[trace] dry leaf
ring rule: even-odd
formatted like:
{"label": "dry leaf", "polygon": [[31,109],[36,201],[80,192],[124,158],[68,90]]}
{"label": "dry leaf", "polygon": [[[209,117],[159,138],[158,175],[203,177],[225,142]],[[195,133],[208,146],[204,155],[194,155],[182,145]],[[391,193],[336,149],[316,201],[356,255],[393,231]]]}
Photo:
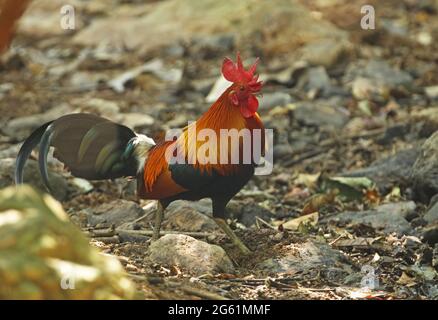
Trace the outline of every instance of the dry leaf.
{"label": "dry leaf", "polygon": [[415,277],[411,277],[404,272],[403,272],[399,279],[398,278],[397,283],[401,285],[412,286],[416,285],[418,283],[415,281]]}
{"label": "dry leaf", "polygon": [[302,224],[308,223],[314,226],[318,223],[319,216],[319,213],[317,212],[313,212],[313,213],[303,216],[290,220],[282,224],[283,228],[289,230],[297,230],[301,223]]}
{"label": "dry leaf", "polygon": [[325,205],[334,203],[337,193],[338,195],[338,190],[336,189],[332,189],[329,193],[325,194],[317,194],[313,196],[308,200],[306,202],[303,208],[301,213],[305,215],[314,212],[319,211],[321,207]]}
{"label": "dry leaf", "polygon": [[310,174],[306,174],[302,173],[298,175],[298,176],[293,183],[303,185],[310,189],[312,189],[315,187],[318,180],[321,174],[322,173]]}

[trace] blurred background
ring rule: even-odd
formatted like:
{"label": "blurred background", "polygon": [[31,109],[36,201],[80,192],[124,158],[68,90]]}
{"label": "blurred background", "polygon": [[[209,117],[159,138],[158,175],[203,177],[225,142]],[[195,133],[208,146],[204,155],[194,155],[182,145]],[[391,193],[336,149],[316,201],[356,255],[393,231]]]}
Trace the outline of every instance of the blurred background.
{"label": "blurred background", "polygon": [[[128,0],[34,0],[20,19],[12,45],[0,58],[0,188],[12,185],[14,160],[23,139],[43,123],[68,113],[91,112],[124,124],[138,131],[159,139],[170,128],[181,128],[204,112],[225,88],[219,69],[225,56],[233,58],[239,50],[246,66],[260,56],[259,72],[265,84],[259,110],[266,127],[274,129],[274,173],[266,177],[255,177],[230,205],[231,216],[239,229],[248,230],[247,241],[260,252],[259,258],[241,265],[240,272],[255,279],[271,274],[305,272],[292,262],[286,271],[271,261],[268,252],[280,252],[292,242],[289,237],[276,235],[278,226],[309,213],[319,212],[319,223],[295,236],[304,242],[320,236],[328,243],[340,237],[355,239],[382,237],[382,247],[357,252],[354,245],[333,248],[303,247],[317,257],[304,268],[317,270],[321,260],[337,265],[339,249],[349,256],[349,267],[340,271],[342,281],[324,277],[309,285],[320,288],[333,282],[340,286],[360,283],[360,264],[372,263],[388,274],[383,279],[382,296],[437,298],[438,288],[433,283],[436,276],[436,213],[426,215],[434,202],[430,200],[438,191],[435,156],[419,161],[420,147],[438,128],[438,0],[310,0],[247,0],[231,1],[209,0],[174,0],[152,1]],[[147,229],[153,217],[132,222],[148,210],[149,201],[137,201],[132,184],[125,181],[91,183],[71,177],[52,159],[52,175],[56,196],[73,222],[93,238],[93,230],[116,225],[130,230]],[[106,252],[125,257],[122,263],[130,273],[179,277],[185,282],[188,278],[178,270],[161,268],[145,259],[144,235],[113,234],[92,243]],[[233,298],[355,298],[350,289],[338,292],[282,291],[271,287],[257,291],[249,279],[248,288],[236,288],[217,279],[199,285],[205,289]],[[216,228],[202,215],[208,206],[181,203],[167,214],[165,229],[204,232]],[[194,297],[185,291],[168,292],[168,283],[153,291],[145,279],[136,279],[142,292],[153,298]],[[402,216],[368,216],[380,203],[390,203],[403,212]],[[24,180],[42,189],[36,162],[31,161]],[[373,260],[376,255],[394,257],[393,249],[382,248],[389,243],[398,248],[400,256],[391,260]],[[406,248],[405,235],[417,236],[411,248]],[[351,224],[332,226],[331,216],[338,222],[347,217]],[[329,179],[339,175],[363,179],[351,181]],[[212,237],[209,241],[220,244],[226,241],[220,236]],[[433,154],[438,154],[434,138],[429,144]],[[256,217],[275,227],[265,229]],[[36,298],[46,297],[36,286]],[[415,263],[420,266],[413,271],[405,268]],[[344,274],[357,275],[347,281]],[[415,161],[421,165],[412,173]],[[295,232],[298,221],[290,228]],[[332,192],[334,182],[338,191]],[[395,234],[395,240],[386,238]]]}

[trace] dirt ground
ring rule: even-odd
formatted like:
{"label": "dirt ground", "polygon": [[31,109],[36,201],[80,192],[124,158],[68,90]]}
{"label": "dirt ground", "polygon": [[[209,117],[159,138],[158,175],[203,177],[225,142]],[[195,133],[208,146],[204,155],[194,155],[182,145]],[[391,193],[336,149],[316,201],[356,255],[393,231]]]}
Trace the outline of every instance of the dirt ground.
{"label": "dirt ground", "polygon": [[[137,199],[131,185],[122,179],[115,181],[93,181],[86,191],[56,162],[51,162],[51,170],[60,173],[68,182],[66,196],[61,201],[65,210],[90,238],[90,243],[105,253],[117,256],[136,285],[141,299],[438,299],[438,254],[436,235],[432,239],[425,237],[436,231],[436,222],[423,218],[435,203],[429,195],[425,201],[416,195],[411,173],[419,148],[438,128],[437,110],[438,58],[436,38],[438,34],[438,4],[433,1],[375,1],[377,28],[373,32],[359,29],[361,16],[360,8],[366,1],[302,1],[312,16],[328,22],[347,35],[347,50],[332,62],[324,61],[294,65],[290,60],[276,58],[275,52],[267,52],[257,40],[251,45],[229,42],[204,35],[156,49],[145,50],[115,47],[108,51],[103,45],[85,46],[71,40],[96,19],[111,18],[110,10],[116,10],[134,21],[139,15],[155,9],[140,1],[115,1],[110,5],[98,0],[95,5],[82,5],[76,13],[79,18],[78,30],[51,33],[50,27],[32,27],[30,18],[19,31],[11,49],[0,61],[0,158],[13,158],[15,149],[31,131],[44,122],[68,112],[92,112],[116,119],[118,114],[133,114],[122,119],[124,123],[155,138],[162,136],[166,129],[182,126],[197,117],[210,106],[205,99],[219,75],[219,69],[224,56],[232,56],[239,49],[248,57],[261,56],[260,71],[266,79],[259,111],[266,127],[274,129],[274,170],[269,176],[257,176],[232,200],[229,221],[237,234],[254,253],[244,258],[218,228],[192,229],[191,221],[178,223],[167,215],[162,229],[191,235],[195,238],[223,247],[235,266],[234,273],[212,272],[196,275],[178,265],[162,265],[149,260],[148,253],[150,238],[140,232],[152,230],[153,214],[147,214],[130,227],[130,231],[139,231],[137,239],[126,241],[116,230],[122,223],[89,224],[88,215],[101,205],[121,198],[135,202],[144,208],[151,201]],[[157,57],[164,63],[156,72],[141,72],[124,83],[123,92],[117,92],[108,81]],[[363,282],[370,271],[379,284],[369,290]],[[181,71],[183,76],[169,79],[160,78],[160,71],[169,74],[171,69]],[[35,7],[25,18],[40,14],[36,0]],[[355,177],[356,180],[335,180],[341,176]],[[287,72],[290,77],[283,82],[281,74]],[[411,209],[399,209],[398,204],[405,204]],[[397,157],[393,162],[385,161],[389,157]],[[394,214],[385,221],[388,211]],[[147,1],[154,5],[163,1]],[[48,2],[40,6],[44,12]]]}

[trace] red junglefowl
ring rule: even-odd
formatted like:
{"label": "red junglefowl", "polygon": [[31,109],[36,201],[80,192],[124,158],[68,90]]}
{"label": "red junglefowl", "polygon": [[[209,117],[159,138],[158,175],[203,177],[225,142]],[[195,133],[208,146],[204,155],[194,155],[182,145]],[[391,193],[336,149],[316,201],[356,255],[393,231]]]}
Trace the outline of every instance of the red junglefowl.
{"label": "red junglefowl", "polygon": [[9,45],[13,35],[15,28],[17,22],[29,4],[30,0],[0,0],[0,53],[2,53]]}
{"label": "red junglefowl", "polygon": [[[246,71],[238,54],[236,64],[227,58],[223,61],[222,72],[224,77],[232,83],[201,117],[195,122],[189,124],[177,138],[155,144],[153,140],[145,136],[134,133],[131,129],[95,115],[82,113],[67,115],[45,124],[36,130],[26,139],[17,156],[15,179],[17,184],[23,182],[23,171],[26,161],[33,149],[39,144],[39,165],[44,183],[49,188],[47,168],[47,155],[51,145],[55,148],[54,156],[66,165],[74,176],[91,180],[112,179],[125,176],[137,177],[137,192],[140,198],[158,200],[158,204],[153,239],[158,239],[164,209],[174,200],[183,199],[192,201],[207,198],[212,199],[213,219],[243,253],[248,254],[249,250],[226,223],[225,208],[230,199],[245,185],[254,174],[257,161],[253,156],[250,161],[242,161],[245,147],[244,140],[240,136],[234,145],[230,135],[223,136],[223,130],[248,132],[254,137],[258,130],[258,155],[264,155],[264,127],[257,111],[258,101],[255,95],[260,92],[262,85],[255,73],[257,61]],[[217,137],[216,144],[205,153],[199,152],[205,142],[200,136],[205,128]],[[169,154],[174,155],[175,151],[181,152],[183,161],[169,161]],[[248,148],[252,151],[257,148],[254,139]]]}

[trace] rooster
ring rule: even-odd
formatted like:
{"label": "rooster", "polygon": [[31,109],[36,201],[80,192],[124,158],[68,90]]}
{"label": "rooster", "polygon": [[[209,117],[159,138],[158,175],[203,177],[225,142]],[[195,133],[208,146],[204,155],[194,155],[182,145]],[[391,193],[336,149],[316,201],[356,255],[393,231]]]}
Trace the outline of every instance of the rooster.
{"label": "rooster", "polygon": [[[195,201],[204,198],[211,198],[213,219],[245,255],[251,252],[247,247],[235,234],[226,221],[225,209],[227,204],[254,175],[257,159],[246,162],[242,161],[244,142],[240,138],[236,144],[228,143],[229,148],[223,148],[222,140],[231,138],[221,136],[222,130],[246,130],[252,134],[256,129],[261,132],[259,141],[260,149],[258,155],[264,156],[264,126],[257,112],[258,106],[257,94],[261,91],[262,83],[255,74],[258,60],[248,69],[244,68],[239,54],[237,54],[237,63],[225,57],[222,67],[222,75],[232,83],[197,121],[189,124],[176,139],[156,143],[149,137],[135,133],[127,127],[95,115],[83,113],[69,114],[47,123],[35,130],[23,143],[16,160],[15,180],[17,184],[22,183],[25,163],[34,148],[39,144],[39,166],[44,184],[50,190],[47,167],[47,157],[50,146],[55,148],[54,156],[62,162],[74,176],[91,180],[110,179],[121,177],[137,177],[137,193],[140,198],[158,200],[153,237],[153,241],[158,239],[164,210],[173,201],[181,199]],[[198,136],[205,128],[216,134],[218,142],[203,155],[196,151],[203,145]],[[174,154],[172,150],[182,150],[183,162],[169,161],[169,154]],[[238,161],[230,161],[234,156],[239,151]],[[255,148],[252,142],[251,148]]]}
{"label": "rooster", "polygon": [[15,28],[17,22],[24,12],[31,0],[0,0],[0,53],[2,53],[9,45],[12,39]]}

